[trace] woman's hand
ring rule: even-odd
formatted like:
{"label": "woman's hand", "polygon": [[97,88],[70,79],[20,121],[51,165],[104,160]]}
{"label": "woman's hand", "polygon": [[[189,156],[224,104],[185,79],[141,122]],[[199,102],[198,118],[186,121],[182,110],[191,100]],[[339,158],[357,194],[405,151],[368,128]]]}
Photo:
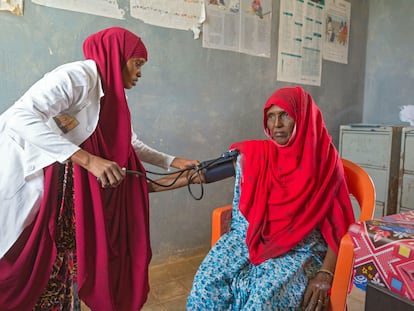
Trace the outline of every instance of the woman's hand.
{"label": "woman's hand", "polygon": [[97,156],[95,156],[83,150],[79,150],[71,156],[71,160],[75,163],[81,166],[97,177],[98,182],[101,184],[102,188],[117,187],[121,182],[124,178],[126,174],[126,169],[121,167],[115,162],[107,160]]}
{"label": "woman's hand", "polygon": [[333,278],[331,275],[325,272],[319,271],[309,282],[305,292],[301,307],[302,310],[311,311],[319,311],[326,310],[329,304],[329,297],[328,292],[330,289],[332,284]]}
{"label": "woman's hand", "polygon": [[177,157],[175,157],[171,163],[171,166],[178,169],[183,169],[200,165],[200,162],[197,160],[193,160]]}

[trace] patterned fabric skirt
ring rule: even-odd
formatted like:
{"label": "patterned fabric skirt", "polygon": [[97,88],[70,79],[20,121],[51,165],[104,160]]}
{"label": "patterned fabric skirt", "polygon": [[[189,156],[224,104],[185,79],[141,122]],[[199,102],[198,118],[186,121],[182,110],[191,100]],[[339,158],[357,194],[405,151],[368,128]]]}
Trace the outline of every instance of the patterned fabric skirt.
{"label": "patterned fabric skirt", "polygon": [[240,166],[238,161],[236,169],[236,180],[234,194],[231,229],[227,234],[223,235],[207,255],[201,264],[195,276],[192,289],[187,300],[187,311],[193,311],[197,310],[202,311],[209,310],[220,311],[229,310],[234,311],[238,310],[253,311],[297,310],[301,303],[302,297],[306,288],[308,281],[321,266],[326,253],[327,247],[319,231],[315,230],[299,244],[286,254],[268,260],[257,266],[250,263],[247,246],[245,242],[248,223],[238,208],[240,193]]}
{"label": "patterned fabric skirt", "polygon": [[57,216],[56,237],[57,256],[48,283],[43,293],[36,304],[33,310],[39,311],[50,310],[56,311],[59,310],[80,310],[80,302],[77,296],[76,279],[77,274],[76,251],[75,217],[73,199],[73,167],[71,161],[63,165],[59,165],[59,184],[57,185],[59,193],[59,203]]}

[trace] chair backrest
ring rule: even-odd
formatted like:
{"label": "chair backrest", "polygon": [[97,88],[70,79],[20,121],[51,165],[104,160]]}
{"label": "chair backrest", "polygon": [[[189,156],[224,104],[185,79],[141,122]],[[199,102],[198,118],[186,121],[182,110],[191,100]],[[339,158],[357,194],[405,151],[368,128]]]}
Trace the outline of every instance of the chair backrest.
{"label": "chair backrest", "polygon": [[358,202],[361,210],[359,221],[365,221],[373,218],[375,206],[375,188],[373,182],[371,178],[365,170],[358,165],[351,161],[346,159],[342,158],[348,189],[349,191],[354,197]]}
{"label": "chair backrest", "polygon": [[[331,290],[330,303],[328,310],[333,311],[342,311],[346,310],[347,299],[351,282],[354,258],[354,245],[348,233],[341,239],[334,276]],[[359,204],[360,210],[360,214],[359,221],[365,221],[373,218],[375,206],[375,188],[372,180],[365,170],[358,165],[347,159],[342,159],[348,188],[351,196],[352,194]]]}

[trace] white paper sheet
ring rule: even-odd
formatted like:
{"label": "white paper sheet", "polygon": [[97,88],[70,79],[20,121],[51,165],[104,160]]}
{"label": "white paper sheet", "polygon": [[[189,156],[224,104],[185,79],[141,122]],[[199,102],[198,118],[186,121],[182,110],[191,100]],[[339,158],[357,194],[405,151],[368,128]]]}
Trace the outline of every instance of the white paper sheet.
{"label": "white paper sheet", "polygon": [[23,0],[0,0],[0,11],[8,11],[18,16],[23,16]]}
{"label": "white paper sheet", "polygon": [[348,53],[349,33],[350,25],[351,3],[341,0],[327,0],[325,8],[325,31],[323,53],[323,59],[346,64],[348,63]]}
{"label": "white paper sheet", "polygon": [[195,40],[199,37],[200,28],[205,19],[204,0],[130,0],[130,6],[131,16],[149,24],[164,27],[185,30],[193,30]]}
{"label": "white paper sheet", "polygon": [[71,0],[32,0],[33,3],[55,8],[62,9],[84,13],[118,19],[125,19],[124,17],[125,13],[124,10],[120,9],[117,0],[89,0],[85,1]]}
{"label": "white paper sheet", "polygon": [[270,57],[271,37],[272,9],[272,0],[266,0],[256,1],[248,0],[207,0],[206,5],[206,21],[203,26],[203,47],[217,49],[234,51],[257,56]]}
{"label": "white paper sheet", "polygon": [[293,1],[291,0],[281,0],[280,6],[279,23],[278,58],[277,79],[281,81],[319,86],[321,82],[322,66],[322,58],[324,15],[324,2],[316,0]]}

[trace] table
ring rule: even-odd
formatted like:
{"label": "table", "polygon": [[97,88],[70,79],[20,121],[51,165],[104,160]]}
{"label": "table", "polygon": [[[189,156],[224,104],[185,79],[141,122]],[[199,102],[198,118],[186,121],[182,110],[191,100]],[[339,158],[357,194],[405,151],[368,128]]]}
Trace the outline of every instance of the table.
{"label": "table", "polygon": [[409,299],[414,301],[414,211],[411,211],[387,216],[363,222],[357,222],[349,227],[349,233],[354,244],[355,255],[354,268],[354,285],[363,290],[366,290],[367,283],[371,282]]}
{"label": "table", "polygon": [[367,285],[366,295],[365,302],[365,311],[388,311],[392,310],[399,311],[414,311],[414,300],[410,300],[395,293],[381,286],[375,284],[370,281]]}

